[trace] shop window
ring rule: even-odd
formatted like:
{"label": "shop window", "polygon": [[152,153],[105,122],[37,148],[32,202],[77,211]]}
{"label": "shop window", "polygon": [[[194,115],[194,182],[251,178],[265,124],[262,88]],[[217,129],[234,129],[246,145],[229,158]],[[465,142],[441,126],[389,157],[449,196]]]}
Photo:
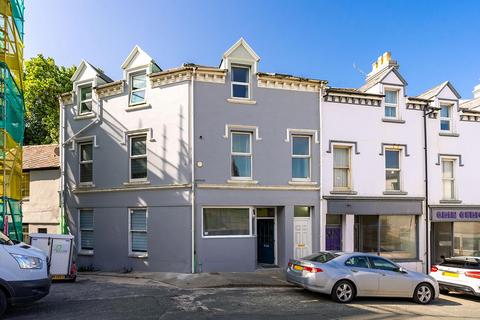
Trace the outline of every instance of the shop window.
{"label": "shop window", "polygon": [[453,256],[480,256],[480,222],[455,222],[453,228],[453,245],[454,243],[453,252]]}
{"label": "shop window", "polygon": [[390,259],[401,260],[409,260],[418,258],[417,249],[418,238],[417,231],[417,217],[413,215],[367,215],[363,216],[355,216],[355,250],[362,252],[371,252]]}
{"label": "shop window", "polygon": [[236,237],[241,236],[252,236],[252,212],[251,208],[203,208],[203,237],[228,236],[232,236]]}
{"label": "shop window", "polygon": [[326,250],[338,251],[342,250],[342,215],[326,214]]}

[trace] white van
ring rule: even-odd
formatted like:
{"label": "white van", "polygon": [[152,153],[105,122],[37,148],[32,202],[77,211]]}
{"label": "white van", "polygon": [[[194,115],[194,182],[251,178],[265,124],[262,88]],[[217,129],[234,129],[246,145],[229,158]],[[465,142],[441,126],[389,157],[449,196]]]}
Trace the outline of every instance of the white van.
{"label": "white van", "polygon": [[4,313],[8,304],[27,303],[40,299],[49,293],[51,282],[48,272],[48,266],[47,255],[42,251],[32,247],[24,243],[14,243],[0,231],[0,316]]}

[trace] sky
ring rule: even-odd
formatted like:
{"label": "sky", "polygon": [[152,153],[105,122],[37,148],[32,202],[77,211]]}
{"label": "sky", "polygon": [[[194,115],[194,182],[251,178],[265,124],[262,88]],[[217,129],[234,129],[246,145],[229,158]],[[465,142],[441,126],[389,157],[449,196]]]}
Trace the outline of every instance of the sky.
{"label": "sky", "polygon": [[408,83],[407,94],[414,96],[446,80],[451,82],[464,99],[472,98],[472,88],[480,82],[480,1],[472,0],[441,1],[437,0],[397,0],[317,1],[245,0],[239,1],[215,0],[25,0],[25,58],[41,54],[54,58],[59,65],[78,65],[83,58],[99,67],[115,80],[122,78],[121,64],[136,44],[149,54],[164,70],[189,62],[217,67],[224,52],[242,36],[260,57],[259,71],[283,73],[312,78],[328,80],[331,86],[355,88],[361,86],[374,61],[385,51],[392,51],[392,57],[400,64],[400,71]]}

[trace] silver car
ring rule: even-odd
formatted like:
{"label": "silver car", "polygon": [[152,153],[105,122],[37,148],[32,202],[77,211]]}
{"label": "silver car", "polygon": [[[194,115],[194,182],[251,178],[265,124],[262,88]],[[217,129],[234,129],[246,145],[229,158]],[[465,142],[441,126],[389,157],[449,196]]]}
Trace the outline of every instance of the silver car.
{"label": "silver car", "polygon": [[290,259],[286,272],[287,281],[310,290],[331,295],[332,299],[340,303],[348,303],[358,296],[408,297],[421,304],[427,304],[439,297],[439,287],[437,281],[429,275],[406,270],[388,259],[371,254],[361,253],[319,252],[301,259]]}

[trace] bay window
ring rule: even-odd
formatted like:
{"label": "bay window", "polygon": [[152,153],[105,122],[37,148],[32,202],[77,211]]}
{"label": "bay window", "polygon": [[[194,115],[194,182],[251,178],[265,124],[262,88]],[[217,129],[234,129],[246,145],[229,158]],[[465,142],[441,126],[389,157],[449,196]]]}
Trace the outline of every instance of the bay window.
{"label": "bay window", "polygon": [[311,136],[305,136],[293,135],[292,138],[292,180],[310,180],[310,174],[311,152]]}
{"label": "bay window", "polygon": [[244,236],[252,236],[252,208],[203,208],[203,237],[228,236],[235,236],[239,237]]}
{"label": "bay window", "polygon": [[386,182],[386,191],[401,191],[401,185],[400,176],[401,172],[400,165],[400,150],[391,150],[387,149],[385,152],[385,168],[386,174],[385,172]]}
{"label": "bay window", "polygon": [[241,179],[248,180],[252,178],[252,133],[248,132],[231,132],[231,174],[232,178],[237,179]]}
{"label": "bay window", "polygon": [[334,166],[334,190],[351,190],[350,163],[350,147],[335,146],[333,150]]}
{"label": "bay window", "polygon": [[231,71],[231,92],[232,98],[248,99],[250,96],[250,77],[249,75],[250,71],[250,67],[240,66],[232,66]]}
{"label": "bay window", "polygon": [[410,260],[418,258],[417,247],[418,240],[417,219],[416,215],[355,215],[355,251],[375,253],[386,258],[400,260]]}

